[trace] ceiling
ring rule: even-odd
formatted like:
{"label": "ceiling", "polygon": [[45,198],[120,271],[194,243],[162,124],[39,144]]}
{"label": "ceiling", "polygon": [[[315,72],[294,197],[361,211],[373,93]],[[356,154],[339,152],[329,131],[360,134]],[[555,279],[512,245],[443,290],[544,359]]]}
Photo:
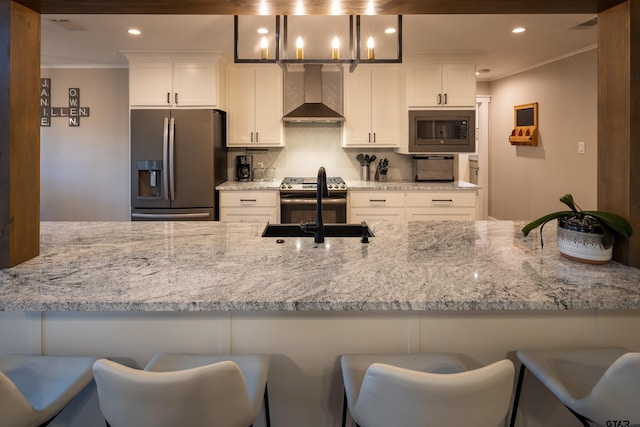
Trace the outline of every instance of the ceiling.
{"label": "ceiling", "polygon": [[[405,58],[417,54],[474,61],[479,69],[492,70],[479,76],[479,80],[492,80],[592,48],[598,43],[596,26],[576,28],[581,24],[595,17],[599,12],[622,3],[626,0],[153,0],[14,0],[42,15],[42,65],[47,66],[81,65],[126,66],[121,50],[200,50],[233,51],[233,15],[295,15],[302,6],[306,15],[348,15],[389,15],[402,14],[404,19],[403,46]],[[70,19],[86,27],[87,31],[69,31],[52,22],[53,19]],[[135,39],[125,32],[131,26],[139,27],[144,33]],[[509,31],[515,26],[525,26],[528,32],[515,36]]]}
{"label": "ceiling", "polygon": [[[463,14],[449,15],[403,15],[403,54],[405,59],[414,55],[428,55],[436,59],[442,58],[475,61],[478,70],[490,70],[479,75],[478,80],[493,80],[582,51],[594,48],[597,42],[597,26],[580,26],[596,17],[595,13],[578,14],[474,15]],[[233,52],[233,17],[229,15],[94,15],[42,14],[41,60],[42,66],[126,66],[127,62],[121,50],[207,50]],[[69,20],[80,25],[80,30],[69,30],[54,20]],[[142,30],[141,36],[130,36],[127,31],[131,26]],[[511,29],[517,26],[528,28],[524,34],[512,34]]]}

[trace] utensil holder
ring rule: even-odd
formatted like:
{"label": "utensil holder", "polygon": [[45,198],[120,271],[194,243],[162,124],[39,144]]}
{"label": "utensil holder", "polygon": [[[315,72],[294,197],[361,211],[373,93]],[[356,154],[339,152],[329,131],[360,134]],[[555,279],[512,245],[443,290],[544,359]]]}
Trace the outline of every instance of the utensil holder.
{"label": "utensil holder", "polygon": [[365,181],[369,181],[370,179],[370,166],[368,165],[365,165],[361,166],[361,180]]}

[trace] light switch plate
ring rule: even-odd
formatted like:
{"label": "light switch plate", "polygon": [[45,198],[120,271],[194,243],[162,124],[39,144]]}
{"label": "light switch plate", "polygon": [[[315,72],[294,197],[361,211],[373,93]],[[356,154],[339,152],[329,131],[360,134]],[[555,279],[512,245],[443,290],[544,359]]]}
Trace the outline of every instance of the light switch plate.
{"label": "light switch plate", "polygon": [[579,142],[578,143],[578,153],[580,154],[584,154],[585,152],[585,142],[581,141]]}

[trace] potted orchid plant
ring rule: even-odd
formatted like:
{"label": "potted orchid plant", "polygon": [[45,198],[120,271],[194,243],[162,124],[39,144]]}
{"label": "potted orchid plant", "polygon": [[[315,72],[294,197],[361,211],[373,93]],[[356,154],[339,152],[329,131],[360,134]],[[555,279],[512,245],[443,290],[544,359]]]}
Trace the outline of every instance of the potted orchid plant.
{"label": "potted orchid plant", "polygon": [[608,262],[612,256],[613,246],[616,236],[629,239],[633,232],[631,225],[623,218],[618,215],[607,212],[581,209],[575,202],[571,194],[567,194],[560,198],[561,202],[568,206],[570,210],[560,211],[545,215],[529,223],[522,228],[522,232],[526,236],[535,228],[540,227],[541,246],[543,247],[542,230],[546,223],[555,219],[558,221],[557,233],[558,239],[558,248],[561,254],[568,258],[583,262],[599,264]]}

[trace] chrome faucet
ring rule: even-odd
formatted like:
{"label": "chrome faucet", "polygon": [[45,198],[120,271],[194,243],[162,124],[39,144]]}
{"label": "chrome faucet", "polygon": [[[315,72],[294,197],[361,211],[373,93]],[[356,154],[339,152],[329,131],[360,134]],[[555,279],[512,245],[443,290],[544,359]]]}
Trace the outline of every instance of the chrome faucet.
{"label": "chrome faucet", "polygon": [[314,243],[324,243],[324,226],[323,221],[322,198],[329,196],[325,168],[321,166],[318,171],[317,177],[316,194],[316,219],[315,224],[307,223],[301,224],[302,229],[307,233],[314,232]]}

